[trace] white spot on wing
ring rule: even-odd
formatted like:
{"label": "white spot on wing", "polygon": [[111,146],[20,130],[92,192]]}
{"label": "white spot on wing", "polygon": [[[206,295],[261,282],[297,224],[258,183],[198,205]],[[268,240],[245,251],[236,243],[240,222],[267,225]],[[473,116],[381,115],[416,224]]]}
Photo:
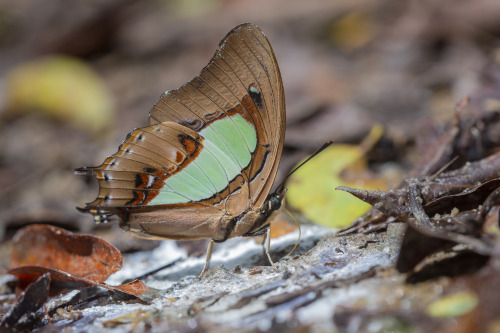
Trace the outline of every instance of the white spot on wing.
{"label": "white spot on wing", "polygon": [[147,186],[148,188],[151,187],[155,180],[155,177],[151,175],[149,175],[148,178],[148,182]]}

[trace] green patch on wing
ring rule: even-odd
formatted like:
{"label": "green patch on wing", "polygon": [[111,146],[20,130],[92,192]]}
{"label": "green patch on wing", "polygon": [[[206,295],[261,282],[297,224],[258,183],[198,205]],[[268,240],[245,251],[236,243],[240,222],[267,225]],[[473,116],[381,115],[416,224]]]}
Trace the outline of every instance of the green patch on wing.
{"label": "green patch on wing", "polygon": [[209,140],[237,165],[239,165],[241,169],[247,166],[250,162],[251,158],[251,154],[255,149],[257,142],[257,138],[255,130],[241,115],[237,114],[231,117],[227,117],[212,123],[205,129],[200,132],[200,133],[204,138]]}
{"label": "green patch on wing", "polygon": [[204,137],[203,148],[195,160],[187,165],[184,169],[168,178],[160,192],[148,205],[160,205],[182,203],[204,200],[225,189],[231,180],[235,178],[250,162],[252,152],[256,149],[257,139],[255,128],[240,115],[237,114],[214,122],[199,134]]}

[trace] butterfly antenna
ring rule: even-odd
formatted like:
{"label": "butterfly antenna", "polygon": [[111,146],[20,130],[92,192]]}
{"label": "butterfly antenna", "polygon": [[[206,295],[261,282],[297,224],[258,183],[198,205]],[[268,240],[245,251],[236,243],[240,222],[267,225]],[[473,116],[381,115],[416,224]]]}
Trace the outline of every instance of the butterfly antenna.
{"label": "butterfly antenna", "polygon": [[290,256],[294,251],[298,245],[300,241],[301,237],[301,229],[300,225],[296,219],[291,213],[290,211],[285,208],[286,213],[291,217],[297,226],[299,231],[299,236],[297,240],[297,241],[292,249],[287,255],[288,256]]}
{"label": "butterfly antenna", "polygon": [[325,143],[305,160],[296,167],[284,178],[280,184],[276,189],[275,193],[280,193],[282,190],[286,180],[295,172],[304,165],[328,147],[333,143],[333,140],[332,140]]}

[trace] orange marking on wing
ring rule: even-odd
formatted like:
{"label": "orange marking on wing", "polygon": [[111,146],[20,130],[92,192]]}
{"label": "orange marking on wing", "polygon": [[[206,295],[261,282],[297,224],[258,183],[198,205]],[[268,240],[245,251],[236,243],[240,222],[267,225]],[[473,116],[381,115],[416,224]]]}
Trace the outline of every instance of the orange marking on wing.
{"label": "orange marking on wing", "polygon": [[178,164],[179,164],[183,161],[184,157],[184,155],[179,151],[177,151],[176,154],[175,162]]}
{"label": "orange marking on wing", "polygon": [[179,141],[183,146],[186,151],[189,155],[194,155],[196,152],[198,147],[196,142],[192,137],[185,135],[178,135]]}

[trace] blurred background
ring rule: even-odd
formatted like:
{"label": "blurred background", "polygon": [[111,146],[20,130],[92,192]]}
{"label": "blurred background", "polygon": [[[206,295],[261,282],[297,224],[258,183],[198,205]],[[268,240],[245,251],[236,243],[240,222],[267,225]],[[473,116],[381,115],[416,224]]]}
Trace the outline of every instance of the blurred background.
{"label": "blurred background", "polygon": [[75,208],[93,200],[97,192],[97,182],[90,177],[75,176],[73,170],[82,166],[98,166],[107,156],[116,152],[120,143],[133,128],[147,126],[148,112],[165,90],[175,89],[198,74],[213,55],[220,40],[237,24],[247,22],[256,23],[269,38],[281,68],[287,104],[287,129],[283,161],[278,178],[283,177],[296,162],[330,139],[338,143],[359,144],[377,124],[383,129],[376,152],[368,160],[373,164],[392,161],[396,170],[394,185],[415,157],[405,152],[419,144],[419,137],[432,138],[441,124],[452,118],[455,104],[488,83],[488,74],[500,61],[500,2],[496,0],[419,0],[412,1],[390,0],[371,1],[355,0],[275,0],[50,0],[0,0],[0,240],[9,239],[14,231],[29,223],[49,223],[88,233],[95,227],[90,216],[78,213]]}

